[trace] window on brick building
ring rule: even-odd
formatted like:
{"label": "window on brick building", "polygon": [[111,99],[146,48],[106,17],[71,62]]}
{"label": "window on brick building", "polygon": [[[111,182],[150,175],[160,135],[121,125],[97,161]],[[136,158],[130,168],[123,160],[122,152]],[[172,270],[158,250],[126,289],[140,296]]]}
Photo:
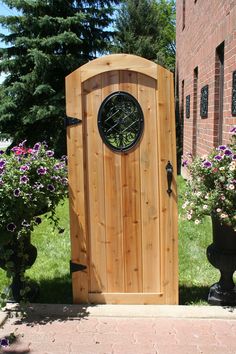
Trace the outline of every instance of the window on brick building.
{"label": "window on brick building", "polygon": [[185,0],[183,0],[182,5],[182,30],[184,30],[185,26],[185,9],[186,7]]}
{"label": "window on brick building", "polygon": [[216,146],[222,144],[222,134],[223,118],[224,84],[224,42],[223,42],[216,48],[215,59],[215,86],[214,109],[214,146]]}
{"label": "window on brick building", "polygon": [[190,95],[187,95],[186,98],[186,110],[185,108],[186,114],[186,118],[189,119],[190,117]]}
{"label": "window on brick building", "polygon": [[192,148],[192,152],[193,156],[196,156],[197,146],[197,101],[198,97],[197,92],[198,94],[198,68],[197,66],[194,70],[193,75],[193,129]]}
{"label": "window on brick building", "polygon": [[231,110],[232,116],[236,116],[236,71],[234,71],[232,75],[232,97]]}
{"label": "window on brick building", "polygon": [[181,95],[181,119],[183,123],[184,117],[184,80],[182,80]]}

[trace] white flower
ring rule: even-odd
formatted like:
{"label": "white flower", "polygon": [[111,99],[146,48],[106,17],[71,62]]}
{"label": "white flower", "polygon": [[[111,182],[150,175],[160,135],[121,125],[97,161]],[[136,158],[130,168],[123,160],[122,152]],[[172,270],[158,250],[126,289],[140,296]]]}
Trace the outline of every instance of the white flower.
{"label": "white flower", "polygon": [[228,185],[228,189],[230,190],[234,190],[235,188],[233,184],[229,184],[231,185]]}
{"label": "white flower", "polygon": [[209,199],[209,195],[208,192],[205,196],[205,199]]}
{"label": "white flower", "polygon": [[197,219],[195,221],[196,226],[197,225],[201,222]]}
{"label": "white flower", "polygon": [[205,210],[209,208],[208,207],[207,205],[203,205],[203,209]]}
{"label": "white flower", "polygon": [[220,167],[219,169],[220,171],[224,171],[225,169],[225,167]]}
{"label": "white flower", "polygon": [[218,208],[215,210],[219,213],[223,210],[219,208]]}
{"label": "white flower", "polygon": [[188,214],[187,217],[188,220],[191,220],[192,219],[192,215],[190,214]]}
{"label": "white flower", "polygon": [[189,201],[186,201],[182,206],[183,209],[185,209],[189,203]]}
{"label": "white flower", "polygon": [[220,218],[224,219],[228,217],[228,215],[224,213],[223,212],[220,216]]}
{"label": "white flower", "polygon": [[230,171],[234,171],[236,168],[236,166],[234,165],[230,165],[229,168]]}

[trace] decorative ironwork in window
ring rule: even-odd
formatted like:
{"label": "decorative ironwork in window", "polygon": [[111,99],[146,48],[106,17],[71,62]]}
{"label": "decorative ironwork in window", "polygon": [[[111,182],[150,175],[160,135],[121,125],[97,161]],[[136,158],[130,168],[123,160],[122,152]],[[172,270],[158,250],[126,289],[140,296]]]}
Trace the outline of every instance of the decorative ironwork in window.
{"label": "decorative ironwork in window", "polygon": [[190,118],[190,95],[189,95],[187,96],[186,97],[186,118]]}
{"label": "decorative ironwork in window", "polygon": [[208,116],[208,85],[207,85],[203,87],[202,87],[201,91],[201,95],[200,112],[200,116],[203,118],[207,118]]}
{"label": "decorative ironwork in window", "polygon": [[233,72],[232,83],[232,115],[235,116],[236,116],[236,71]]}
{"label": "decorative ironwork in window", "polygon": [[119,91],[108,96],[102,103],[98,113],[98,128],[101,136],[105,144],[110,148],[115,151],[123,152],[128,150],[135,146],[141,138],[144,126],[144,118],[142,110],[137,100],[131,95],[125,92]]}

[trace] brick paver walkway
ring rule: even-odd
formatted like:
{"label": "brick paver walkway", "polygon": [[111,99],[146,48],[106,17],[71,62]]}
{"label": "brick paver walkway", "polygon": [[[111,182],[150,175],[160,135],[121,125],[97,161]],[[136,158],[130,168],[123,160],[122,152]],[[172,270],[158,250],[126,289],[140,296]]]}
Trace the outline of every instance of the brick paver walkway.
{"label": "brick paver walkway", "polygon": [[40,317],[35,315],[26,322],[20,320],[16,318],[9,318],[5,324],[0,330],[0,338],[13,332],[17,335],[18,340],[11,348],[7,348],[4,353],[19,353],[52,354],[163,354],[236,354],[236,320],[222,319],[194,319],[172,318],[141,318],[95,317],[75,318],[66,320],[55,318]]}

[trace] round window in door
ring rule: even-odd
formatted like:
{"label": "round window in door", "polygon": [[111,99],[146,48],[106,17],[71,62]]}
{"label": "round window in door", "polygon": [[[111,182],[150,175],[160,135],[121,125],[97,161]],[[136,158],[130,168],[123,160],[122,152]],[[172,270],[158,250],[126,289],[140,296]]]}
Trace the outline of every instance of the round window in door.
{"label": "round window in door", "polygon": [[134,147],[138,142],[142,136],[144,125],[144,116],[141,107],[136,99],[128,93],[119,91],[108,96],[102,103],[98,113],[98,128],[103,141],[110,148],[115,151],[124,152]]}

